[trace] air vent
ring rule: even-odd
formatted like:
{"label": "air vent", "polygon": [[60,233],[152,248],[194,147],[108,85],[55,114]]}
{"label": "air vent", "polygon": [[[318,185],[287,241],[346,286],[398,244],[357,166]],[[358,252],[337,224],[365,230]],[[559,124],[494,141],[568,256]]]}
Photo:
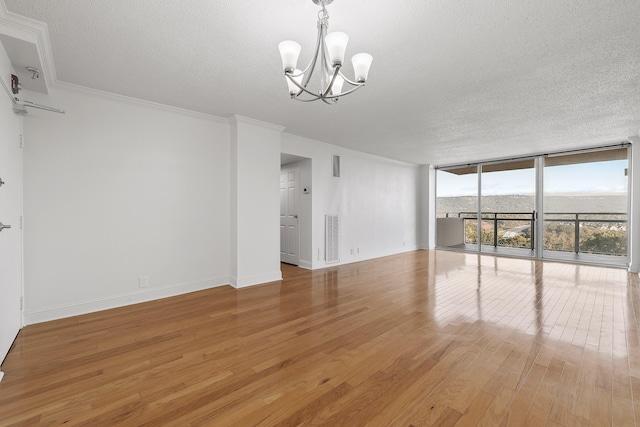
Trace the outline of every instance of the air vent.
{"label": "air vent", "polygon": [[333,159],[332,174],[333,177],[340,177],[340,156],[336,155],[333,155]]}
{"label": "air vent", "polygon": [[338,243],[339,233],[338,219],[338,215],[325,215],[325,259],[326,263],[335,263],[339,261]]}

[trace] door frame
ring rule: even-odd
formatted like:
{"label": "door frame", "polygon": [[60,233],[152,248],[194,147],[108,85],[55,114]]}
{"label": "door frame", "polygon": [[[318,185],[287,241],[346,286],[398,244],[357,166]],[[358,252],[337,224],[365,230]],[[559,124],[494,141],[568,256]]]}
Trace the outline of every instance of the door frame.
{"label": "door frame", "polygon": [[[300,262],[300,216],[300,162],[295,162],[281,166],[280,172],[281,176],[285,173],[287,174],[295,170],[296,184],[295,190],[294,192],[296,212],[294,212],[294,218],[296,221],[296,231],[297,237],[295,240],[295,262],[288,262],[282,259],[283,255],[282,248],[282,237],[281,239],[280,252],[281,262],[289,263],[297,266]],[[290,240],[287,232],[285,232],[285,238],[287,239],[287,251],[291,253],[290,249],[288,245],[293,240]],[[287,192],[287,202],[291,202],[288,200],[292,193]],[[285,185],[287,185],[289,181],[285,177]],[[282,214],[280,227],[282,228]],[[286,213],[291,214],[291,211]],[[289,207],[290,203],[288,203]]]}
{"label": "door frame", "polygon": [[316,255],[313,248],[313,223],[314,219],[313,204],[313,158],[284,152],[281,152],[281,168],[290,164],[299,163],[299,206],[299,262],[298,267],[312,270]]}

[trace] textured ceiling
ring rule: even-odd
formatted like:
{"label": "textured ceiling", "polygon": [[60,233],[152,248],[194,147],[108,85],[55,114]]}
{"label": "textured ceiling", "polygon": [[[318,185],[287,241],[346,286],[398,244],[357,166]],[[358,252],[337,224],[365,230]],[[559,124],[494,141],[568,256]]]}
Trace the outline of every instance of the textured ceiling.
{"label": "textured ceiling", "polygon": [[5,0],[7,10],[48,24],[57,80],[218,116],[237,114],[283,126],[290,133],[404,161],[418,163],[447,164],[535,153],[617,142],[637,134],[640,126],[640,6],[637,0],[437,0],[369,1],[336,0],[328,7],[330,30],[342,30],[350,35],[347,57],[362,50],[375,56],[367,87],[331,106],[320,103],[300,103],[289,100],[276,45],[283,39],[293,39],[302,44],[301,62],[307,63],[314,43],[318,7],[308,0],[233,1],[187,0]]}

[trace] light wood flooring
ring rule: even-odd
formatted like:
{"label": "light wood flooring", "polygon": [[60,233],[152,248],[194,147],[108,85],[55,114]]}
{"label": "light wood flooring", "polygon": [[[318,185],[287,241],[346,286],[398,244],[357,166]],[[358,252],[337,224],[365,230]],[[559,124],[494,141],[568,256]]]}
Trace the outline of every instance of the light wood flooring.
{"label": "light wood flooring", "polygon": [[247,426],[261,425],[396,426],[515,426],[634,425],[640,421],[640,284],[638,276],[621,269],[485,256],[433,250],[414,252],[312,272],[283,264],[284,281],[237,290],[226,286],[167,299],[29,326],[21,331],[2,368],[6,376],[0,384],[0,425]]}

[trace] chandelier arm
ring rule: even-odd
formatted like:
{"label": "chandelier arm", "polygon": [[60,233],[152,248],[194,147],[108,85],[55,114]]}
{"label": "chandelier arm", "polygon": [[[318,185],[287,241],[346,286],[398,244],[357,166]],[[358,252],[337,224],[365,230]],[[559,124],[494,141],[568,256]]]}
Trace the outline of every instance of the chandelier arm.
{"label": "chandelier arm", "polygon": [[[318,22],[318,32],[314,54],[311,60],[303,72],[305,75],[302,82],[302,86],[306,88],[314,72],[320,48],[321,48],[323,38],[323,34],[326,28],[324,23],[320,19]],[[310,70],[308,74],[306,74],[308,70]]]}
{"label": "chandelier arm", "polygon": [[299,95],[303,92],[304,92],[310,95],[315,98],[313,100],[321,99],[321,96],[318,95],[313,93],[296,81],[293,78],[291,74],[285,73],[285,76],[296,86],[302,91],[296,95],[292,95],[297,100]]}
{"label": "chandelier arm", "polygon": [[[320,96],[313,94],[314,98],[310,99],[302,99],[295,95],[291,98],[301,102],[311,102],[315,101],[320,100],[328,104],[332,104],[336,102],[341,97],[352,93],[359,89],[359,88],[363,86],[357,86],[350,90],[342,93],[338,95],[326,96]],[[326,101],[331,99],[333,102]]]}
{"label": "chandelier arm", "polygon": [[[312,65],[314,65],[315,61],[313,60],[309,62],[305,68],[298,73],[296,75],[294,72],[290,72],[293,77],[297,77],[301,75],[303,75],[311,68],[312,70],[311,70],[313,73],[313,68]],[[308,80],[306,77],[304,80]]]}
{"label": "chandelier arm", "polygon": [[322,95],[323,98],[327,96],[331,90],[334,83],[338,75],[338,74],[342,74],[340,72],[341,65],[337,64],[339,65],[336,65],[335,70],[331,79],[326,89]]}
{"label": "chandelier arm", "polygon": [[[333,73],[328,62],[329,55],[327,49],[326,43],[323,43],[327,35],[327,23],[322,23],[322,31],[321,38],[322,38],[319,55],[320,59],[321,77],[321,83],[319,91],[322,96],[324,96],[323,92],[331,85],[329,76]],[[322,86],[326,85],[326,87]]]}
{"label": "chandelier arm", "polygon": [[345,81],[353,86],[360,86],[364,85],[364,82],[355,82],[349,79],[340,71],[340,75]]}
{"label": "chandelier arm", "polygon": [[[335,71],[332,70],[333,67],[329,64],[328,59],[330,56],[327,48],[326,43],[322,43],[322,67],[323,75],[327,81],[327,88],[325,92],[325,95],[333,84],[333,80],[335,79]],[[329,76],[333,74],[330,80]],[[326,30],[324,36],[326,38]],[[321,87],[321,91],[323,90]]]}
{"label": "chandelier arm", "polygon": [[303,99],[296,97],[298,96],[293,96],[292,99],[293,99],[300,102],[313,102],[321,99],[323,99],[319,97],[311,99]]}
{"label": "chandelier arm", "polygon": [[322,99],[336,99],[341,97],[352,93],[364,86],[363,84],[358,86],[357,86],[345,92],[343,92],[337,95],[322,97]]}
{"label": "chandelier arm", "polygon": [[[365,85],[364,83],[356,84],[355,87],[345,92],[343,92],[337,95],[331,95],[327,96],[327,92],[320,95],[314,93],[310,91],[294,80],[290,74],[285,74],[285,76],[297,86],[301,91],[301,92],[296,95],[292,95],[292,98],[302,102],[309,102],[319,100],[336,99],[354,92]],[[307,100],[299,98],[302,93],[303,92],[311,96],[313,98]]]}
{"label": "chandelier arm", "polygon": [[[304,75],[309,69],[314,61],[311,61],[306,67],[305,69],[301,70],[301,72],[293,76],[296,77],[302,75]],[[304,81],[306,79],[308,84],[308,80],[305,75]]]}

